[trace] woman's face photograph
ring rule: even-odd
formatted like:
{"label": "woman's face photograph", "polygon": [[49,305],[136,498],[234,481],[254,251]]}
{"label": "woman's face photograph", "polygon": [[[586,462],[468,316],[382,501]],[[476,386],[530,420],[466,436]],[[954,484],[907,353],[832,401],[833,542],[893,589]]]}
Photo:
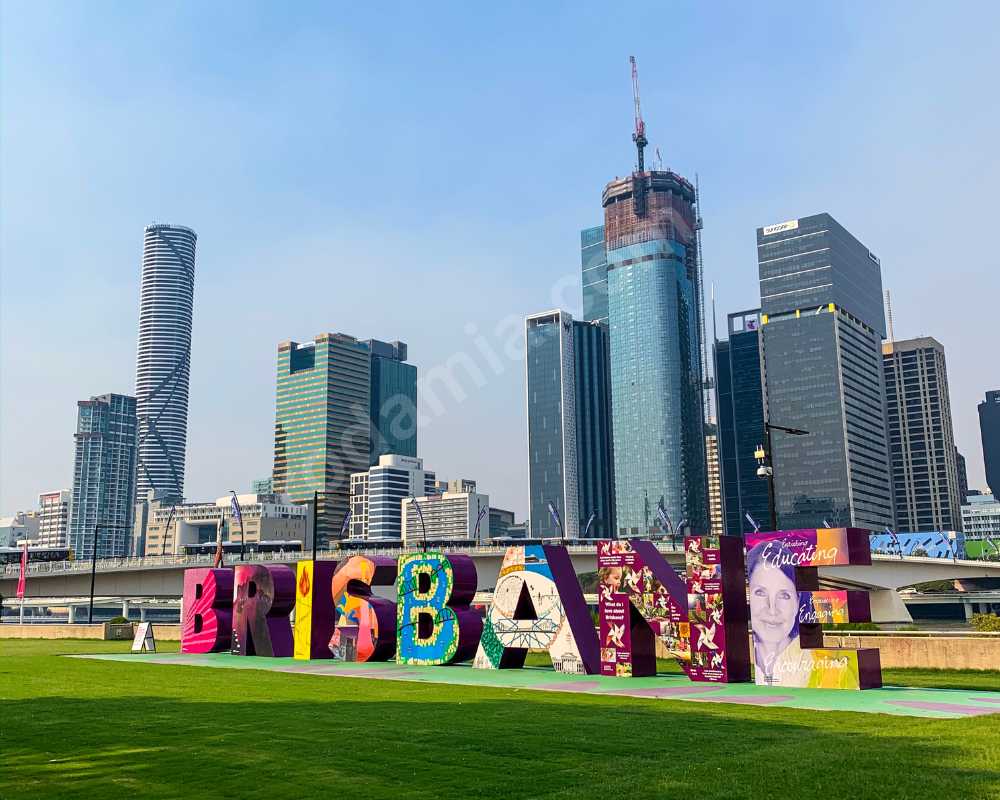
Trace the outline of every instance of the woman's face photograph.
{"label": "woman's face photograph", "polygon": [[761,563],[754,570],[750,577],[750,602],[752,629],[757,638],[764,642],[777,643],[787,638],[793,629],[798,608],[798,595],[793,582],[779,569]]}

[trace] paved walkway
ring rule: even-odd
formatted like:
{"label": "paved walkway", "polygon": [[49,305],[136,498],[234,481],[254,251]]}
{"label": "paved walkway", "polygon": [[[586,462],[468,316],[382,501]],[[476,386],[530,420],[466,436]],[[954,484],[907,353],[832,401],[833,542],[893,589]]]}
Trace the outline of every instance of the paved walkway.
{"label": "paved walkway", "polygon": [[663,675],[647,678],[621,678],[564,674],[542,667],[502,670],[473,669],[469,664],[429,667],[406,666],[390,662],[360,664],[329,660],[304,661],[287,658],[241,657],[225,653],[195,655],[173,654],[108,654],[77,656],[81,658],[217,668],[252,669],[314,675],[535,690],[762,706],[775,706],[826,711],[847,711],[938,718],[954,718],[1000,713],[1000,692],[911,688],[891,686],[862,691],[758,687],[753,684],[695,684],[682,675]]}

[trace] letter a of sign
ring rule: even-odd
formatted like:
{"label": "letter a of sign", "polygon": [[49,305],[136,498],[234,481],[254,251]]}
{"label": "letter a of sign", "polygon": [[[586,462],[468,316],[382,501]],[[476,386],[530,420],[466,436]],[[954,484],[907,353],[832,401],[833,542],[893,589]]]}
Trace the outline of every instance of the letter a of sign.
{"label": "letter a of sign", "polygon": [[523,667],[529,649],[548,650],[555,671],[596,675],[600,669],[597,639],[586,603],[566,548],[561,546],[532,544],[511,546],[506,550],[474,663],[475,668],[494,669]]}

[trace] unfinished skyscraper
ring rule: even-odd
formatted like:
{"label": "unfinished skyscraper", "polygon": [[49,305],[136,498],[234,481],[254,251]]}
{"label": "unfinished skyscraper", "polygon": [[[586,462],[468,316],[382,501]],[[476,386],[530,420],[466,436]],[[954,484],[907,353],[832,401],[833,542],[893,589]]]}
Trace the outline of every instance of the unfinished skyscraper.
{"label": "unfinished skyscraper", "polygon": [[639,104],[637,77],[633,60],[637,168],[629,177],[614,180],[605,187],[602,198],[606,258],[617,532],[619,536],[645,535],[658,529],[656,508],[660,505],[675,526],[685,521],[695,531],[709,530],[703,401],[704,374],[701,270],[699,248],[700,221],[695,185],[677,173],[663,169],[645,170],[643,152],[647,142]]}

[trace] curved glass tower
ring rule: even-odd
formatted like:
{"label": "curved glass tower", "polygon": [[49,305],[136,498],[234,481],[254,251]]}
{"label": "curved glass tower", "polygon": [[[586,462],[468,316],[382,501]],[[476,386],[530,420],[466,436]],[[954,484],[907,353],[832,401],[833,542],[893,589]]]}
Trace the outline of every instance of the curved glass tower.
{"label": "curved glass tower", "polygon": [[647,535],[665,530],[657,510],[660,505],[676,527],[685,520],[694,532],[708,532],[708,514],[704,417],[702,407],[701,292],[697,245],[696,193],[693,184],[669,170],[641,171],[608,184],[604,191],[605,228],[615,479],[616,524],[619,536]]}
{"label": "curved glass tower", "polygon": [[137,461],[137,500],[145,500],[151,488],[166,501],[180,501],[183,497],[195,263],[196,233],[187,227],[153,223],[145,228],[142,264],[136,386],[138,456]]}

